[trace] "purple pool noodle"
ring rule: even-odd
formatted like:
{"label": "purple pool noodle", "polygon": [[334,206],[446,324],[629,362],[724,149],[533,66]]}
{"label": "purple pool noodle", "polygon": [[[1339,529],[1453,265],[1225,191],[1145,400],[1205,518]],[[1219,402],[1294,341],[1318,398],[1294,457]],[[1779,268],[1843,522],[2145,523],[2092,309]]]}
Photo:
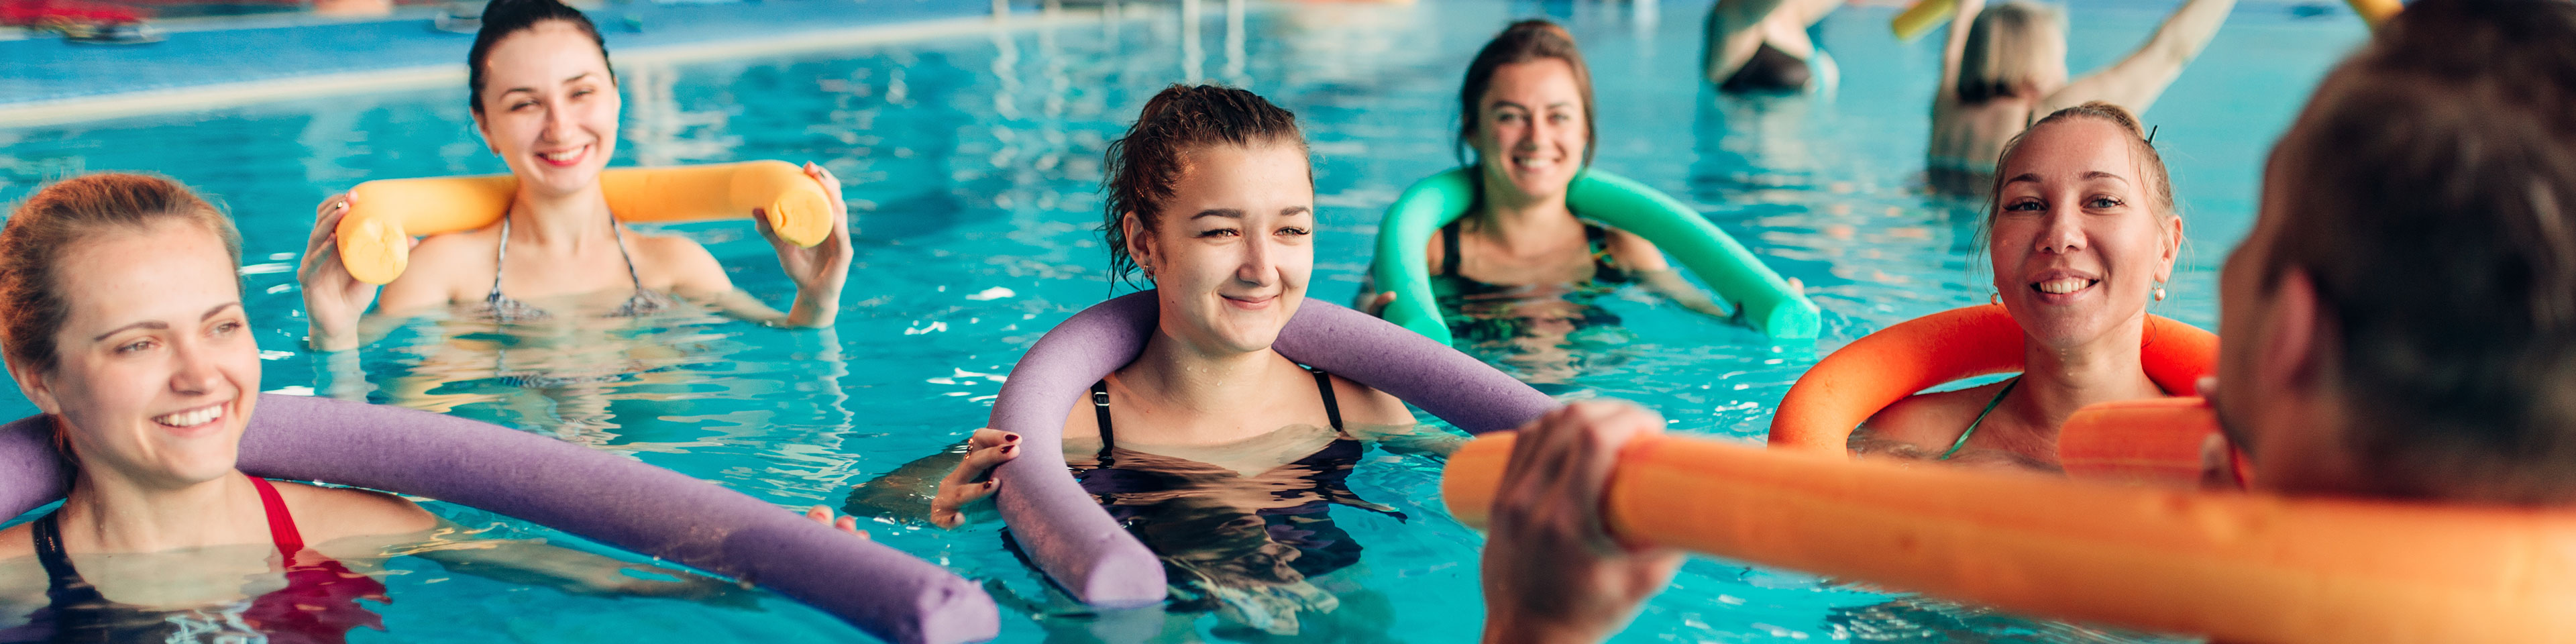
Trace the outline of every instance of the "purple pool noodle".
{"label": "purple pool noodle", "polygon": [[[1118,297],[1080,312],[1044,335],[1021,359],[999,393],[988,425],[1023,435],[1021,455],[998,469],[997,505],[1019,545],[1054,581],[1086,603],[1113,607],[1144,606],[1164,599],[1166,580],[1156,555],[1128,534],[1069,476],[1061,448],[1063,422],[1091,384],[1137,358],[1157,322],[1158,306],[1153,290]],[[1272,346],[1284,356],[1389,393],[1473,433],[1511,429],[1556,406],[1547,396],[1451,347],[1378,318],[1309,297]]]}
{"label": "purple pool noodle", "polygon": [[[750,581],[835,615],[882,639],[903,644],[982,641],[998,636],[998,608],[978,586],[941,568],[886,546],[839,532],[772,504],[682,474],[614,454],[471,420],[408,409],[298,396],[262,394],[242,441],[238,467],[252,475],[289,480],[313,480],[429,497],[527,520],[611,545]],[[0,427],[0,516],[14,516],[62,497],[61,472],[50,451],[50,422],[38,415]]]}

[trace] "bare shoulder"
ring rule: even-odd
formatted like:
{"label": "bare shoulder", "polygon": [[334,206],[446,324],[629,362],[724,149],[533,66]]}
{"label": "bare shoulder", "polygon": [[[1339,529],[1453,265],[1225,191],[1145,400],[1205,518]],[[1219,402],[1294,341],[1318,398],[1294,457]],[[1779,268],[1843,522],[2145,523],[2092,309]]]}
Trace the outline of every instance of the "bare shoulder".
{"label": "bare shoulder", "polygon": [[700,292],[729,291],[733,287],[721,263],[701,244],[684,236],[635,234],[630,236],[638,270],[650,285],[661,289]]}
{"label": "bare shoulder", "polygon": [[1634,270],[1664,270],[1670,267],[1659,248],[1643,236],[1613,227],[1603,226],[1608,231],[1603,245],[1613,258],[1622,266]]}
{"label": "bare shoulder", "polygon": [[412,502],[393,495],[359,489],[322,487],[282,481],[274,484],[306,542],[317,544],[347,537],[412,533],[428,530],[437,525],[437,518]]}
{"label": "bare shoulder", "polygon": [[487,228],[428,236],[409,251],[407,264],[402,274],[384,287],[380,309],[390,310],[447,304],[457,300],[457,294],[475,291],[468,284],[486,284],[495,277],[499,238],[497,229]]}
{"label": "bare shoulder", "polygon": [[1391,395],[1334,374],[1330,379],[1341,415],[1346,426],[1360,425],[1399,426],[1416,424],[1417,420],[1401,400]]}
{"label": "bare shoulder", "polygon": [[1982,407],[2002,385],[1998,383],[1979,387],[1911,396],[1888,406],[1867,420],[1863,426],[1871,439],[1881,442],[1903,443],[1928,449],[1935,448],[1945,449],[1956,440]]}
{"label": "bare shoulder", "polygon": [[33,543],[33,526],[32,522],[0,530],[0,567],[5,567],[9,561],[25,558],[33,557],[35,553]]}

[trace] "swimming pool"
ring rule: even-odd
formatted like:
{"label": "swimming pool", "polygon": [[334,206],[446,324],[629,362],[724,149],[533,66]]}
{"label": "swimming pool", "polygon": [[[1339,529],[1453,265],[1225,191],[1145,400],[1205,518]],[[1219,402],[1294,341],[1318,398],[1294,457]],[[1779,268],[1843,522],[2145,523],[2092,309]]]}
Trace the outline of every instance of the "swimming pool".
{"label": "swimming pool", "polygon": [[[1379,211],[1409,182],[1451,165],[1455,86],[1474,48],[1514,16],[1555,16],[1584,42],[1600,97],[1598,164],[1690,201],[1787,275],[1805,280],[1826,314],[1823,340],[1782,346],[1627,292],[1603,300],[1624,323],[1557,348],[1480,347],[1477,352],[1558,396],[1631,398],[1663,411],[1676,431],[1758,440],[1786,386],[1820,355],[1863,333],[1935,310],[1984,301],[1988,288],[1972,270],[1974,211],[1924,195],[1919,174],[1938,42],[1894,43],[1885,30],[1894,7],[1853,6],[1820,28],[1844,76],[1833,97],[1718,98],[1695,80],[1703,3],[1442,1],[1417,4],[1252,4],[1235,30],[1223,3],[1206,3],[1193,30],[1175,5],[1128,5],[1130,19],[752,59],[622,68],[627,107],[621,165],[769,158],[821,161],[845,179],[858,220],[857,255],[840,320],[830,331],[784,331],[688,314],[573,333],[624,338],[637,349],[601,353],[460,322],[414,323],[341,368],[306,353],[293,274],[314,202],[365,178],[503,171],[472,134],[459,86],[0,131],[0,202],[20,199],[41,180],[79,170],[137,169],[168,173],[228,203],[245,230],[248,290],[272,391],[361,387],[334,369],[361,369],[375,400],[446,411],[623,452],[787,506],[840,505],[852,486],[950,444],[978,425],[1019,352],[1057,321],[1111,294],[1096,234],[1100,150],[1162,85],[1196,78],[1246,86],[1299,113],[1313,146],[1321,222],[1315,295],[1346,303],[1363,271]],[[2215,322],[2215,265],[2250,223],[2262,154],[2327,67],[2364,32],[2338,4],[2321,17],[2297,17],[2314,5],[2246,0],[2207,52],[2146,116],[2172,169],[2191,242],[2161,313],[2204,326]],[[1297,641],[1465,641],[1481,621],[1474,562],[1481,538],[1440,509],[1436,461],[1372,452],[1349,479],[1355,492],[1406,517],[1336,508],[1334,519],[1368,550],[1359,564],[1318,580],[1340,608],[1302,621]],[[384,614],[391,633],[355,632],[356,641],[826,641],[864,637],[820,612],[772,597],[756,612],[666,600],[583,597],[452,573],[422,560],[401,559]],[[1873,640],[2064,641],[2095,633],[1916,604],[1802,575],[1697,558],[1619,641]],[[1001,545],[989,521],[961,532],[886,523],[865,526],[880,540],[984,582],[1004,607],[1004,641],[1037,641],[1062,628],[1124,642],[1167,629],[1152,613],[1095,614],[1063,602]],[[2161,2],[2078,0],[2071,8],[2071,68],[2081,72],[2125,54],[2170,7]],[[744,287],[775,302],[792,290],[756,234],[735,222],[672,227],[709,244]],[[443,516],[505,536],[577,539],[454,505],[432,505]],[[1219,640],[1262,639],[1199,622],[1169,628]],[[21,398],[7,397],[0,417],[33,413]]]}

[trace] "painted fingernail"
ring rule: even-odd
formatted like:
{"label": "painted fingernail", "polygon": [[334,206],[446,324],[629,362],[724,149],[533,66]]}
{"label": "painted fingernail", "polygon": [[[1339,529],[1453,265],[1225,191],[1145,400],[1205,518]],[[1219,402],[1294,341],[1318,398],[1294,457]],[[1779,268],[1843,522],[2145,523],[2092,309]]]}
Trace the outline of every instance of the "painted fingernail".
{"label": "painted fingernail", "polygon": [[1016,445],[1006,445],[999,450],[1005,455],[1014,454],[1016,450]]}
{"label": "painted fingernail", "polygon": [[1020,435],[1015,434],[1006,434],[1004,440],[1007,442],[1015,443],[1021,439]]}

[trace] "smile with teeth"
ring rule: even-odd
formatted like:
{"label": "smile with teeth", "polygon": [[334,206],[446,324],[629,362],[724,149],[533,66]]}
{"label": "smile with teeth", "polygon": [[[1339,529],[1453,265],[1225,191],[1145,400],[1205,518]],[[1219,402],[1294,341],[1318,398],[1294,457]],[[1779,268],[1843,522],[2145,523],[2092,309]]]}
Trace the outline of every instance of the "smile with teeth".
{"label": "smile with teeth", "polygon": [[153,422],[172,427],[194,427],[221,419],[223,415],[224,405],[219,403],[201,408],[152,417]]}
{"label": "smile with teeth", "polygon": [[2087,288],[2099,281],[2076,278],[2063,278],[2039,282],[2032,285],[2034,289],[2044,293],[2053,294],[2069,294]]}
{"label": "smile with teeth", "polygon": [[590,147],[588,145],[555,152],[543,152],[536,154],[540,158],[551,162],[564,163],[580,159]]}
{"label": "smile with teeth", "polygon": [[1556,159],[1542,159],[1526,157],[1514,157],[1513,160],[1515,164],[1521,167],[1532,169],[1544,169],[1552,167],[1556,163]]}

